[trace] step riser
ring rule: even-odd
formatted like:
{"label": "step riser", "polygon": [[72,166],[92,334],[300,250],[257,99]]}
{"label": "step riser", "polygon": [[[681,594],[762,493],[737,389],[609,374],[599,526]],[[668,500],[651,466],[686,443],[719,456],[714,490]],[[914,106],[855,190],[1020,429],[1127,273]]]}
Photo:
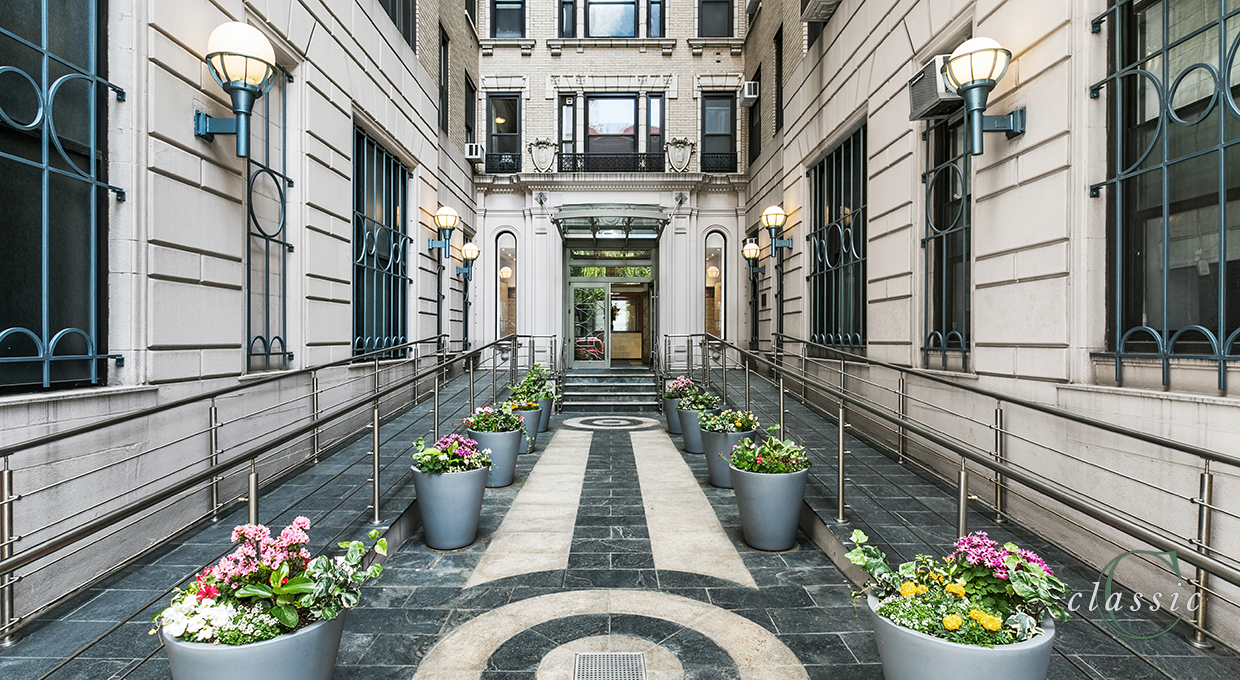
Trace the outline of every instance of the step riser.
{"label": "step riser", "polygon": [[622,403],[610,404],[605,406],[589,405],[581,405],[579,406],[565,403],[563,406],[562,413],[597,413],[601,411],[627,412],[640,413],[654,413],[658,411],[658,406],[647,404]]}

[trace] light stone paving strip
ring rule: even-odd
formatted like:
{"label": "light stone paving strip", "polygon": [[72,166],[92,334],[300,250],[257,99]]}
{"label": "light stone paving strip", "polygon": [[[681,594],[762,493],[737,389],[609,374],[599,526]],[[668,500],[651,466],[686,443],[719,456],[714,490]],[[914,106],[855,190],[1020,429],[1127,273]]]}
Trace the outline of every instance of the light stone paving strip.
{"label": "light stone paving strip", "polygon": [[539,665],[535,680],[574,680],[576,654],[601,653],[638,653],[643,655],[646,669],[646,680],[684,680],[685,674],[682,664],[673,653],[655,642],[623,635],[608,635],[583,638],[564,644],[547,654]]}
{"label": "light stone paving strip", "polygon": [[413,680],[479,680],[492,654],[508,640],[525,630],[545,622],[572,616],[603,613],[640,615],[672,622],[697,631],[716,643],[732,657],[743,680],[808,680],[808,674],[794,653],[774,635],[761,626],[739,615],[709,604],[670,594],[638,590],[587,590],[549,594],[516,602],[482,614],[455,629],[436,644],[419,665]]}
{"label": "light stone paving strip", "polygon": [[593,435],[589,432],[562,430],[557,432],[522,486],[500,526],[493,535],[481,560],[467,582],[466,588],[520,574],[566,569]]}
{"label": "light stone paving strip", "polygon": [[641,431],[630,433],[656,570],[665,570],[695,573],[732,581],[751,588],[757,588],[755,581],[723,528],[697,480],[668,435],[660,431]]}

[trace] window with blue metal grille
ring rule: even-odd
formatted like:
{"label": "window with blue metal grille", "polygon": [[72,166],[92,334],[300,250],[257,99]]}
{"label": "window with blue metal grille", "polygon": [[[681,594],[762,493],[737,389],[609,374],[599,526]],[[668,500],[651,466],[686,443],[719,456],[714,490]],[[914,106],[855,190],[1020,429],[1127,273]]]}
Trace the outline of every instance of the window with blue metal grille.
{"label": "window with blue metal grille", "polygon": [[971,271],[971,156],[966,152],[967,140],[962,109],[949,118],[932,122],[923,136],[926,142],[926,172],[923,176],[926,194],[926,229],[923,241],[925,285],[924,294],[924,313],[923,362],[927,367],[937,362],[940,368],[967,370],[971,339],[970,283]]}
{"label": "window with blue metal grille", "polygon": [[811,297],[812,342],[861,351],[866,343],[866,256],[867,188],[866,127],[862,126],[809,171],[812,206],[810,233],[808,237],[811,273],[808,277]]}
{"label": "window with blue metal grille", "polygon": [[1227,362],[1240,360],[1240,144],[1240,39],[1240,2],[1214,0],[1115,2],[1093,23],[1094,32],[1108,31],[1109,74],[1091,87],[1091,97],[1103,99],[1108,110],[1108,178],[1090,188],[1093,195],[1106,197],[1108,218],[1108,357],[1115,358],[1116,380],[1122,382],[1124,358],[1145,357],[1161,360],[1163,385],[1169,385],[1172,357],[1216,361],[1219,390],[1226,390]]}
{"label": "window with blue metal grille", "polygon": [[[408,205],[409,175],[407,169],[392,155],[360,129],[356,129],[354,157],[354,273],[353,292],[354,331],[353,352],[357,355],[408,343],[407,303],[410,281],[407,257],[410,240],[406,228],[406,209]],[[402,350],[390,353],[389,358],[404,356],[406,352]]]}
{"label": "window with blue metal grille", "polygon": [[[105,12],[96,0],[64,0],[53,7],[47,0],[28,10],[0,12],[0,188],[0,224],[5,232],[0,252],[0,390],[15,391],[102,384],[106,381],[106,220],[109,188],[123,201],[123,192],[107,185],[106,117],[111,90],[123,102],[123,90],[106,81]],[[56,102],[54,119],[49,103]]]}

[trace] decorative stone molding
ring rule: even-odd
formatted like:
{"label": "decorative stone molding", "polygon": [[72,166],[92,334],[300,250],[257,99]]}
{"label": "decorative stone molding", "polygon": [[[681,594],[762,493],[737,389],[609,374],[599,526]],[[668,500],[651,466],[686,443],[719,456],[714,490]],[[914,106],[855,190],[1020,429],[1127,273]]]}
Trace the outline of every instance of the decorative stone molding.
{"label": "decorative stone molding", "polygon": [[687,172],[696,143],[686,137],[670,138],[664,147],[668,164],[670,170],[677,173]]}
{"label": "decorative stone molding", "polygon": [[554,165],[556,150],[556,143],[552,140],[548,138],[537,138],[527,144],[527,149],[530,153],[531,159],[535,169],[538,173],[547,173],[551,171]]}
{"label": "decorative stone molding", "polygon": [[744,77],[743,73],[707,73],[696,75],[694,85],[694,98],[698,98],[700,92],[705,91],[738,91],[743,87]]}
{"label": "decorative stone molding", "polygon": [[530,99],[529,81],[528,76],[521,75],[517,76],[509,75],[485,75],[480,78],[478,90],[480,99],[484,99],[484,92],[521,92],[524,99]]}
{"label": "decorative stone molding", "polygon": [[694,38],[688,38],[687,41],[692,51],[693,56],[702,56],[706,49],[713,49],[728,48],[732,57],[741,56],[745,40],[741,38],[704,37],[698,37]]}
{"label": "decorative stone molding", "polygon": [[645,53],[652,48],[659,48],[664,56],[670,56],[676,44],[676,39],[644,38],[558,38],[548,39],[546,43],[552,56],[560,56],[564,48],[575,48],[578,53],[584,53],[585,48],[637,48],[638,53]]}
{"label": "decorative stone molding", "polygon": [[537,40],[531,39],[517,39],[485,39],[479,40],[481,51],[483,57],[492,57],[495,48],[520,48],[522,56],[531,56]]}
{"label": "decorative stone molding", "polygon": [[623,93],[646,92],[663,92],[670,100],[678,97],[678,80],[676,75],[554,75],[547,75],[545,95],[545,99],[553,99],[563,92],[619,92]]}

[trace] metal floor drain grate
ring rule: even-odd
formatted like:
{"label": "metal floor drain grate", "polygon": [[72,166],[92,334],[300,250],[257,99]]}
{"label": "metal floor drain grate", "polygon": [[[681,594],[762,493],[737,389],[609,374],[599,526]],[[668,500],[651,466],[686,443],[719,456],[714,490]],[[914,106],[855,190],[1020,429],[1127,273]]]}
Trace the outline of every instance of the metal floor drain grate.
{"label": "metal floor drain grate", "polygon": [[577,653],[575,663],[574,680],[646,680],[646,673],[644,657],[641,653]]}

